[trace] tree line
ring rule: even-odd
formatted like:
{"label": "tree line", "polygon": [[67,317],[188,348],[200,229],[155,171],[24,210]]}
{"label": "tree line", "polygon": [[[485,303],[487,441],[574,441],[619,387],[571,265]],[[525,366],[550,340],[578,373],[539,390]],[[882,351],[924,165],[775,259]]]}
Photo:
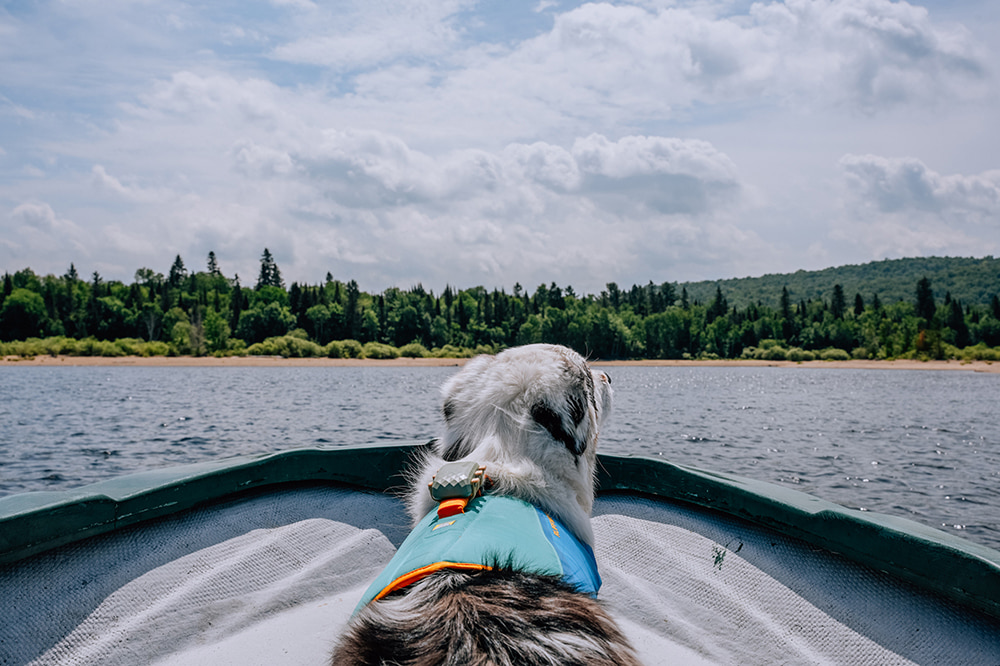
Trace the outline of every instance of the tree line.
{"label": "tree line", "polygon": [[515,283],[513,290],[447,287],[438,295],[418,285],[408,289],[390,288],[380,293],[364,293],[354,280],[336,280],[329,272],[320,284],[285,284],[273,255],[264,249],[256,282],[246,285],[223,274],[213,251],[208,254],[205,270],[189,271],[178,255],[165,276],[148,268],[137,269],[131,284],[104,279],[96,272],[84,280],[72,264],[63,276],[39,276],[29,269],[4,274],[0,306],[0,350],[4,355],[71,354],[114,355],[216,355],[253,354],[338,357],[463,356],[536,342],[563,343],[592,358],[688,359],[743,358],[799,360],[865,358],[977,358],[1000,361],[1000,301],[995,290],[985,303],[962,302],[948,291],[940,298],[927,276],[916,280],[910,298],[883,302],[877,292],[848,294],[840,283],[831,284],[828,295],[801,297],[784,285],[775,305],[760,300],[731,305],[719,282],[710,298],[692,298],[686,285],[668,282],[623,288],[611,282],[598,295],[578,295],[571,286],[539,285],[532,292]]}

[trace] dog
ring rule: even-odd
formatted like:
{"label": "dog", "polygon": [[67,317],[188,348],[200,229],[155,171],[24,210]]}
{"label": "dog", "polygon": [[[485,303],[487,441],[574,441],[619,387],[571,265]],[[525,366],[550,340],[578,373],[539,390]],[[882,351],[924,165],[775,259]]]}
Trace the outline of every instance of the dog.
{"label": "dog", "polygon": [[[539,344],[508,349],[495,356],[477,356],[442,386],[445,433],[414,467],[406,504],[415,527],[390,564],[369,589],[333,653],[333,665],[424,666],[636,665],[640,664],[626,638],[594,596],[600,584],[593,555],[592,511],[598,434],[611,409],[612,392],[608,376],[589,367],[583,357],[566,347]],[[446,541],[458,544],[445,553],[431,552],[424,560],[398,563],[407,551],[437,549]],[[482,552],[455,554],[470,543],[488,542]],[[477,532],[457,532],[462,522],[482,528]]]}

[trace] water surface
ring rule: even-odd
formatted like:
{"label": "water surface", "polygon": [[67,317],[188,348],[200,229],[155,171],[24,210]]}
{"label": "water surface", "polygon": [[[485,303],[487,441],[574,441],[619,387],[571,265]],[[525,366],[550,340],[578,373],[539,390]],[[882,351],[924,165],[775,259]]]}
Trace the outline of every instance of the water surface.
{"label": "water surface", "polygon": [[[608,367],[616,394],[614,415],[602,435],[602,451],[640,454],[788,486],[854,508],[903,516],[1000,549],[1000,421],[997,417],[999,375],[955,372],[794,368],[666,367]],[[139,367],[7,367],[0,369],[0,494],[68,488],[146,469],[303,446],[324,446],[421,441],[440,433],[438,386],[457,368],[345,367],[219,368]]]}

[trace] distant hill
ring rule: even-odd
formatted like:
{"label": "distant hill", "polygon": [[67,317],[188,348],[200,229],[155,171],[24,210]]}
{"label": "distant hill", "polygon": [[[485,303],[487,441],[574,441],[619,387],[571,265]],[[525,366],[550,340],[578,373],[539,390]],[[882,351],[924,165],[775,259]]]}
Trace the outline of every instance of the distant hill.
{"label": "distant hill", "polygon": [[780,301],[782,288],[786,286],[793,304],[803,300],[829,300],[835,284],[841,285],[848,300],[852,305],[856,293],[860,293],[867,304],[875,293],[884,304],[901,300],[914,301],[917,281],[926,276],[931,282],[935,299],[939,304],[948,292],[964,304],[988,305],[994,294],[1000,293],[1000,258],[987,257],[983,258],[929,257],[879,261],[858,265],[848,265],[815,271],[800,270],[789,274],[770,274],[759,277],[680,283],[677,288],[686,287],[689,299],[707,303],[713,299],[718,285],[731,306],[745,307],[749,303],[759,301],[768,306],[777,307]]}

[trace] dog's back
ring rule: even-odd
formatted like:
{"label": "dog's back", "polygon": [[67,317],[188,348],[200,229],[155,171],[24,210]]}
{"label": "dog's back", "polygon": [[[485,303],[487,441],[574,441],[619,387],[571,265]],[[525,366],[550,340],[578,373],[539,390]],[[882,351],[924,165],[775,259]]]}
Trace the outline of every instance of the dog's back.
{"label": "dog's back", "polygon": [[[611,406],[610,380],[602,373],[592,371],[581,356],[566,348],[552,345],[535,345],[507,350],[495,357],[476,357],[443,386],[443,410],[447,432],[414,475],[408,505],[414,523],[433,521],[435,502],[426,490],[431,478],[443,464],[460,460],[484,464],[491,483],[489,493],[526,502],[560,524],[564,524],[593,561],[590,511],[593,503],[597,434]],[[434,566],[400,588],[394,587],[358,611],[333,655],[334,665],[511,665],[586,665],[639,664],[625,638],[602,606],[570,578],[523,564],[514,544],[507,552],[484,553],[479,563],[463,569]]]}
{"label": "dog's back", "polygon": [[507,666],[626,665],[639,664],[627,642],[611,618],[596,600],[581,594],[553,576],[540,576],[497,566],[474,574],[443,570],[417,583],[409,593],[380,600],[360,611],[333,657],[334,666],[372,665],[415,666]]}

